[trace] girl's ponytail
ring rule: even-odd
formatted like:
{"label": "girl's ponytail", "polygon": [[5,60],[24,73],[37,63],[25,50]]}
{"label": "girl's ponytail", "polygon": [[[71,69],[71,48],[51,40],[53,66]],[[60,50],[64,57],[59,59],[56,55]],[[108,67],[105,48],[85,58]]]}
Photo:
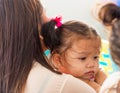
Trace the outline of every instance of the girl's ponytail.
{"label": "girl's ponytail", "polygon": [[60,33],[61,35],[61,30],[60,30],[62,27],[62,23],[61,25],[60,20],[58,20],[57,16],[56,19],[53,19],[47,23],[43,24],[41,31],[41,35],[43,36],[43,40],[46,47],[51,50],[52,53],[53,49],[54,49],[58,48],[56,47],[60,45],[60,35],[61,37]]}

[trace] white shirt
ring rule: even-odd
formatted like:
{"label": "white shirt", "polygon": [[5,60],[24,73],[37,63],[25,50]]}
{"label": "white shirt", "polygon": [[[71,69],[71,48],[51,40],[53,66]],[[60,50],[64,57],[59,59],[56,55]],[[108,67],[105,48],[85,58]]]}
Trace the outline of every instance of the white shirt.
{"label": "white shirt", "polygon": [[120,80],[120,72],[116,72],[112,74],[106,79],[101,87],[100,92],[98,93],[117,93],[116,90],[117,90],[117,86]]}
{"label": "white shirt", "polygon": [[64,74],[60,75],[53,72],[52,72],[39,64],[39,63],[36,62],[33,67],[32,70],[31,70],[27,80],[27,85],[26,83],[25,92],[23,93],[96,93],[94,89],[84,82],[70,75]]}

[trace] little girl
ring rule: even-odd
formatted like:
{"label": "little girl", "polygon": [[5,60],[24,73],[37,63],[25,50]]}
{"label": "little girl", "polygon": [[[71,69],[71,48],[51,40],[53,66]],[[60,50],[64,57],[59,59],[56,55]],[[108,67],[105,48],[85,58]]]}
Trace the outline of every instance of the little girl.
{"label": "little girl", "polygon": [[42,30],[41,35],[43,36],[43,40],[48,49],[52,50],[51,51],[51,60],[49,63],[57,72],[69,74],[73,75],[73,76],[82,80],[87,83],[91,86],[98,92],[100,87],[104,80],[105,80],[106,76],[99,68],[99,57],[101,44],[101,40],[99,36],[96,31],[92,28],[81,22],[77,21],[69,21],[62,24],[57,20],[59,19],[56,19],[52,20],[48,23],[44,24]]}

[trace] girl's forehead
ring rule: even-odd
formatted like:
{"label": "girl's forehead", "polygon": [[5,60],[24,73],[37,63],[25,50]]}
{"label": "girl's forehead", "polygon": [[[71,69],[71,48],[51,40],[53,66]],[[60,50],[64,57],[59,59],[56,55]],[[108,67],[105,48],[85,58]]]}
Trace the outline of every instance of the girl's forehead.
{"label": "girl's forehead", "polygon": [[67,50],[69,52],[66,52],[70,55],[74,55],[83,54],[88,54],[86,55],[90,54],[88,55],[99,54],[100,52],[101,43],[100,39],[80,39],[82,40],[77,40],[73,42],[71,47]]}
{"label": "girl's forehead", "polygon": [[91,53],[95,52],[96,53],[100,51],[101,44],[100,40],[94,39],[95,40],[89,39],[84,39],[82,40],[78,40],[74,42],[73,43],[71,48],[70,51],[73,50],[75,52],[76,51],[78,53]]}
{"label": "girl's forehead", "polygon": [[69,46],[67,45],[68,48],[66,50],[70,52],[71,50],[81,52],[89,52],[96,51],[100,51],[101,45],[101,41],[100,37],[95,37],[87,39],[89,38],[80,38],[78,37],[77,39],[77,36],[75,40],[75,38],[71,40]]}
{"label": "girl's forehead", "polygon": [[101,40],[99,38],[96,38],[92,39],[83,39],[79,40],[79,39],[73,42],[72,46],[75,47],[73,46],[77,46],[83,48],[89,48],[87,47],[91,48],[90,47],[100,48],[101,46]]}

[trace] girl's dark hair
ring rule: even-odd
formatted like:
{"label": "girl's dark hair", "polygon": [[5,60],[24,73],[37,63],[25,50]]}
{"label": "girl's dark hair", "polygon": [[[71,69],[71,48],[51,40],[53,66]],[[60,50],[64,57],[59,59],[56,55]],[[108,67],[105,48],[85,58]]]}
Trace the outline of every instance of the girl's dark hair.
{"label": "girl's dark hair", "polygon": [[42,30],[41,28],[41,33],[44,38],[44,40],[43,38],[45,44],[51,51],[51,52],[55,51],[53,52],[58,52],[60,53],[71,47],[72,42],[75,42],[73,41],[79,39],[77,38],[82,38],[86,39],[99,37],[95,30],[92,28],[90,28],[85,24],[81,22],[73,20],[71,21],[65,22],[64,25],[63,23],[61,27],[57,27],[56,29],[56,21],[52,20],[51,21],[43,25]]}
{"label": "girl's dark hair", "polygon": [[113,21],[113,20],[118,19],[120,19],[120,7],[113,3],[109,3],[105,5],[100,9],[98,16],[99,18],[103,23],[103,24],[107,26],[112,25]]}
{"label": "girl's dark hair", "polygon": [[41,17],[43,10],[42,6],[38,0],[0,0],[0,93],[22,93],[24,89],[28,75],[31,69],[34,62],[35,61],[37,61],[47,68],[51,68],[47,63],[44,57],[42,47],[40,41],[38,29],[38,24],[42,24]]}

